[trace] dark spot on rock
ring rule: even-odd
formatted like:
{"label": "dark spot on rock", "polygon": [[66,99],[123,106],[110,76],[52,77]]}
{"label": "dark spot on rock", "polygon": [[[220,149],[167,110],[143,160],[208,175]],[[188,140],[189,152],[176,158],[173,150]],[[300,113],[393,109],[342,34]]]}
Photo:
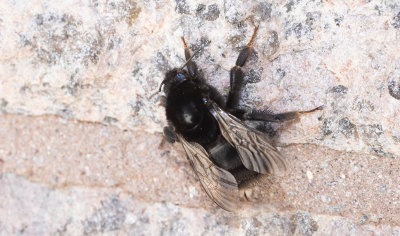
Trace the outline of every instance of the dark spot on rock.
{"label": "dark spot on rock", "polygon": [[259,56],[258,51],[254,50],[253,50],[248,59],[246,63],[249,65],[253,65],[257,64],[258,60],[259,60]]}
{"label": "dark spot on rock", "polygon": [[250,69],[246,74],[244,78],[244,81],[247,83],[257,83],[261,81],[261,75],[260,70],[262,69],[258,70]]}
{"label": "dark spot on rock", "polygon": [[41,14],[37,14],[35,17],[35,23],[38,25],[42,25],[43,23],[43,15]]}
{"label": "dark spot on rock", "polygon": [[274,74],[274,78],[279,81],[280,80],[286,76],[286,71],[283,69],[280,68],[276,69],[276,70]]}
{"label": "dark spot on rock", "polygon": [[387,192],[387,187],[385,183],[381,183],[380,186],[382,192]]}
{"label": "dark spot on rock", "polygon": [[268,36],[265,40],[261,41],[261,46],[260,50],[265,56],[270,57],[276,53],[279,49],[280,45],[280,43],[277,32],[275,31],[271,31],[268,35]]}
{"label": "dark spot on rock", "polygon": [[74,87],[72,87],[68,85],[63,85],[62,87],[61,85],[61,90],[63,90],[66,94],[73,95],[74,95],[75,91]]}
{"label": "dark spot on rock", "polygon": [[[220,12],[217,5],[216,4],[212,4],[207,7],[205,5],[203,4],[199,4],[197,9],[196,10],[196,15],[202,19],[204,20],[211,21],[215,21],[219,16]],[[207,8],[207,12],[206,9],[206,7]]]}
{"label": "dark spot on rock", "polygon": [[110,116],[106,116],[103,118],[103,122],[109,124],[115,123],[118,122],[118,119]]}
{"label": "dark spot on rock", "polygon": [[75,19],[72,15],[66,14],[60,14],[49,12],[47,12],[42,14],[36,15],[31,19],[31,30],[20,33],[20,38],[24,45],[34,51],[36,56],[39,60],[52,65],[59,64],[65,67],[72,65],[82,65],[87,66],[90,62],[97,63],[102,49],[104,45],[104,41],[102,37],[103,33],[97,28],[85,31],[84,32],[81,26],[82,22]]}
{"label": "dark spot on rock", "polygon": [[294,5],[294,1],[292,0],[289,1],[289,2],[285,4],[286,10],[288,12],[289,12],[293,9]]}
{"label": "dark spot on rock", "polygon": [[272,4],[267,2],[262,2],[258,4],[256,10],[257,14],[259,15],[261,20],[269,20],[271,17],[272,8]]}
{"label": "dark spot on rock", "polygon": [[393,17],[392,24],[394,28],[399,29],[400,27],[400,13],[399,11],[397,15]]}
{"label": "dark spot on rock", "polygon": [[119,38],[114,38],[110,39],[110,40],[107,47],[108,50],[112,50],[118,46],[121,45],[122,41],[122,38],[118,37]]}
{"label": "dark spot on rock", "polygon": [[190,46],[191,51],[194,53],[196,52],[196,56],[195,57],[197,58],[204,53],[204,48],[210,45],[211,41],[206,37],[201,37],[201,39]]}
{"label": "dark spot on rock", "polygon": [[257,236],[261,234],[260,230],[263,228],[263,224],[256,218],[254,217],[250,219],[248,223],[249,223],[248,227],[246,231],[246,236]]}
{"label": "dark spot on rock", "polygon": [[326,118],[323,123],[322,127],[321,127],[323,135],[326,136],[327,136],[333,133],[333,119],[331,118]]}
{"label": "dark spot on rock", "polygon": [[29,86],[25,85],[21,87],[19,91],[21,92],[19,93],[27,94],[25,93],[31,92],[31,88]]}
{"label": "dark spot on rock", "polygon": [[389,81],[388,85],[389,93],[393,98],[400,100],[400,78],[397,78],[397,80],[393,80]]}
{"label": "dark spot on rock", "polygon": [[362,139],[366,144],[371,145],[375,145],[375,146],[379,144],[378,140],[379,138],[384,132],[381,124],[374,124],[370,125],[360,125],[358,129],[360,131]]}
{"label": "dark spot on rock", "polygon": [[[72,217],[70,217],[63,225],[56,230],[55,235],[67,235],[68,227],[72,222]],[[57,176],[56,178],[58,178]]]}
{"label": "dark spot on rock", "polygon": [[120,229],[125,221],[126,215],[126,209],[117,197],[112,197],[112,198],[101,203],[102,207],[98,209],[88,218],[83,222],[84,232],[85,235],[91,235],[97,233],[102,233],[116,230]]}
{"label": "dark spot on rock", "polygon": [[4,108],[8,105],[8,101],[3,98],[1,98],[0,101],[0,109]]}
{"label": "dark spot on rock", "polygon": [[28,39],[25,35],[20,34],[19,36],[19,40],[21,44],[25,47],[32,47],[33,45],[31,41],[30,40],[32,39]]}
{"label": "dark spot on rock", "polygon": [[69,107],[68,105],[64,104],[64,108],[59,110],[58,113],[60,115],[63,117],[68,118],[72,118],[74,117],[73,112]]}
{"label": "dark spot on rock", "polygon": [[363,214],[360,219],[360,223],[363,224],[368,220],[368,216],[364,214]]}
{"label": "dark spot on rock", "polygon": [[380,7],[381,6],[375,5],[374,9],[377,11],[379,16],[381,15],[382,11],[380,8]]}
{"label": "dark spot on rock", "polygon": [[206,5],[204,4],[199,4],[196,10],[196,15],[199,15],[203,13],[206,9]]}
{"label": "dark spot on rock", "polygon": [[[242,34],[238,34],[240,35],[235,35],[230,37],[227,39],[228,43],[229,44],[233,46],[234,47],[236,47],[244,41],[244,35]],[[240,47],[239,51],[241,49]]]}
{"label": "dark spot on rock", "polygon": [[143,102],[139,100],[140,101],[138,101],[135,103],[128,103],[129,107],[133,110],[134,114],[132,115],[134,115],[138,114],[140,110],[144,107],[144,103]]}
{"label": "dark spot on rock", "polygon": [[157,52],[155,59],[155,63],[157,68],[158,69],[163,72],[165,72],[169,70],[170,68],[169,63],[165,56],[160,52]]}
{"label": "dark spot on rock", "polygon": [[140,74],[141,68],[142,66],[140,62],[136,62],[133,69],[132,70],[131,74],[133,77],[142,76],[141,72]]}
{"label": "dark spot on rock", "polygon": [[176,11],[181,14],[186,14],[190,13],[189,8],[189,7],[186,2],[185,0],[175,0],[176,4],[176,6],[175,11]]}
{"label": "dark spot on rock", "polygon": [[379,136],[383,134],[383,132],[384,134],[383,129],[381,124],[375,124],[371,125],[368,125],[369,129],[374,135]]}
{"label": "dark spot on rock", "polygon": [[294,222],[297,224],[297,228],[300,230],[301,234],[301,235],[310,236],[319,229],[317,222],[311,217],[310,213],[303,211],[297,211],[296,214],[295,214],[291,217],[293,222]]}
{"label": "dark spot on rock", "polygon": [[242,31],[240,32],[246,32],[247,24],[246,22],[242,21],[238,22],[233,23],[233,26],[237,29]]}
{"label": "dark spot on rock", "polygon": [[382,147],[378,146],[372,146],[371,149],[374,153],[381,155],[385,155],[386,154],[383,150]]}
{"label": "dark spot on rock", "polygon": [[28,226],[24,224],[25,225],[21,225],[23,226],[19,229],[19,234],[24,234],[26,229],[28,228]]}
{"label": "dark spot on rock", "polygon": [[353,104],[352,108],[355,110],[362,112],[369,112],[374,111],[375,108],[373,104],[369,101],[365,99],[362,99],[357,97],[354,101]]}
{"label": "dark spot on rock", "polygon": [[307,26],[312,27],[316,21],[320,19],[321,15],[321,13],[319,12],[308,12],[306,15],[307,19],[306,17],[306,25],[309,25]]}
{"label": "dark spot on rock", "polygon": [[76,75],[77,72],[74,72],[76,73],[70,76],[70,80],[68,84],[61,86],[61,89],[67,94],[71,95],[75,95],[78,90],[79,89],[83,87],[82,84],[79,79]]}
{"label": "dark spot on rock", "polygon": [[278,37],[278,33],[275,31],[271,31],[271,32],[268,37],[268,40],[270,47],[275,48],[279,48],[280,42]]}
{"label": "dark spot on rock", "polygon": [[394,136],[396,135],[392,136],[393,140],[398,143],[400,144],[400,135],[398,136]]}
{"label": "dark spot on rock", "polygon": [[129,14],[128,13],[128,17],[126,17],[127,22],[129,26],[132,26],[134,20],[137,19],[141,11],[141,8],[137,6],[137,3],[133,1],[128,1],[128,5],[127,9]]}
{"label": "dark spot on rock", "polygon": [[338,16],[334,18],[334,23],[335,21],[336,26],[340,26],[340,25],[344,18],[343,16]]}
{"label": "dark spot on rock", "polygon": [[302,32],[303,28],[302,23],[297,23],[299,24],[294,25],[293,30],[297,38],[300,38],[302,36]]}
{"label": "dark spot on rock", "polygon": [[352,122],[351,124],[350,120],[346,117],[339,120],[338,125],[339,131],[343,134],[348,138],[353,137],[355,133],[355,126]]}
{"label": "dark spot on rock", "polygon": [[[131,27],[134,21],[139,15],[141,11],[141,8],[137,5],[136,1],[130,0],[123,0],[125,1],[109,2],[108,4],[104,3],[106,7],[105,11],[110,12],[108,13],[114,12],[116,13],[114,19],[112,19],[118,22],[125,21]],[[97,4],[93,4],[97,7],[99,5]]]}
{"label": "dark spot on rock", "polygon": [[341,94],[342,95],[346,95],[348,91],[348,88],[342,85],[340,85],[332,87],[329,91],[333,93]]}

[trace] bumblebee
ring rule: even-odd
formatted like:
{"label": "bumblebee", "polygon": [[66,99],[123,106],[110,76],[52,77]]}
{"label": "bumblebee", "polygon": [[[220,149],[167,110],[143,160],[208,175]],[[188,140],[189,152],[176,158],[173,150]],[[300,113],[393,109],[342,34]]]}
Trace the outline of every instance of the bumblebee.
{"label": "bumblebee", "polygon": [[243,121],[256,121],[275,122],[291,120],[303,114],[323,109],[319,107],[308,111],[297,111],[275,114],[269,111],[240,109],[239,104],[242,91],[246,83],[244,79],[245,75],[242,68],[253,51],[253,44],[259,27],[256,27],[248,44],[241,50],[234,66],[230,71],[230,86],[229,93],[226,99],[212,86],[208,84],[200,75],[183,36],[182,38],[186,62],[184,66],[167,71],[158,91],[159,93],[163,85],[166,116],[169,125],[164,128],[164,136],[169,143],[177,141],[182,144],[192,167],[209,197],[218,205],[225,210],[234,211],[239,208],[239,192],[260,176],[279,173],[287,169],[287,161],[271,143],[268,135],[254,128],[247,126]]}

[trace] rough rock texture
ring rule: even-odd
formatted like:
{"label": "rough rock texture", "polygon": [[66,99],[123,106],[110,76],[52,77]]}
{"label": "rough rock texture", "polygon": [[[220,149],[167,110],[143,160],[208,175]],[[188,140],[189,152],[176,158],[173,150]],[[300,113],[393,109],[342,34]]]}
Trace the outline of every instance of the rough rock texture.
{"label": "rough rock texture", "polygon": [[[351,234],[400,234],[400,102],[400,7],[399,1],[306,1],[195,1],[187,0],[165,1],[45,1],[0,0],[0,117],[0,234],[54,235],[61,234],[129,233],[133,235],[166,234],[177,235],[198,234],[221,235],[298,234],[302,235]],[[266,126],[275,142],[291,163],[291,170],[282,177],[272,177],[258,187],[259,202],[245,204],[248,210],[236,215],[219,210],[205,195],[184,157],[184,152],[178,144],[157,148],[161,140],[160,132],[166,123],[163,110],[155,98],[148,98],[158,87],[166,71],[184,64],[183,46],[179,38],[183,35],[193,51],[199,51],[195,59],[208,82],[225,94],[229,85],[229,70],[233,65],[241,47],[246,44],[256,24],[261,27],[254,45],[256,51],[246,66],[248,85],[244,94],[243,106],[268,108],[275,112],[310,109],[324,104],[324,110],[303,116],[295,121]]]}

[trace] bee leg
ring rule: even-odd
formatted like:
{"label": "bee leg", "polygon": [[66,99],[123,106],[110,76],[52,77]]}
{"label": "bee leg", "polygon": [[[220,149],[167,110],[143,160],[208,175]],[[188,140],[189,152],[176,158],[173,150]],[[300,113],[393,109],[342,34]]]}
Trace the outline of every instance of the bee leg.
{"label": "bee leg", "polygon": [[165,128],[164,126],[163,133],[163,137],[166,138],[164,139],[170,143],[174,143],[177,139],[174,133],[171,129],[170,127],[166,126]]}
{"label": "bee leg", "polygon": [[269,110],[263,111],[257,110],[253,110],[249,112],[245,112],[241,118],[241,119],[248,120],[259,121],[276,122],[280,122],[287,121],[298,118],[299,117],[304,114],[311,113],[318,110],[322,110],[324,106],[320,106],[313,109],[305,111],[295,111],[282,113],[274,114],[270,111]]}
{"label": "bee leg", "polygon": [[242,198],[241,199],[251,202],[255,202],[258,198],[259,200],[259,196],[257,192],[250,188],[245,188],[247,189],[241,189],[240,191],[240,195],[238,195]]}
{"label": "bee leg", "polygon": [[190,76],[197,78],[199,77],[196,63],[192,60],[190,51],[183,36],[181,38],[184,45],[185,57],[185,58],[187,62],[186,66],[188,70]]}
{"label": "bee leg", "polygon": [[163,134],[162,139],[158,147],[158,149],[160,149],[164,146],[165,142],[166,141],[170,143],[174,143],[177,139],[174,133],[171,129],[170,127],[166,126],[163,130]]}
{"label": "bee leg", "polygon": [[161,95],[158,100],[159,103],[158,104],[159,106],[166,107],[166,97],[162,95]]}
{"label": "bee leg", "polygon": [[244,73],[241,68],[244,66],[253,49],[252,45],[256,35],[258,28],[259,27],[256,27],[251,38],[251,39],[244,49],[242,49],[236,61],[236,65],[230,70],[230,89],[227,100],[226,107],[233,110],[237,108],[239,103],[242,91],[246,83],[245,84],[244,77]]}

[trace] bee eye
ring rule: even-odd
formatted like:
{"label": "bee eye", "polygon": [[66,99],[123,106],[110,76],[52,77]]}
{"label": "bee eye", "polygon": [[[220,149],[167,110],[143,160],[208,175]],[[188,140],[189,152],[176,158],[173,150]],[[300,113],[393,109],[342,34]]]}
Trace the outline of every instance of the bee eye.
{"label": "bee eye", "polygon": [[206,104],[208,103],[208,99],[207,98],[203,98],[203,103]]}
{"label": "bee eye", "polygon": [[184,80],[185,78],[185,76],[181,73],[177,73],[176,77],[180,80]]}

